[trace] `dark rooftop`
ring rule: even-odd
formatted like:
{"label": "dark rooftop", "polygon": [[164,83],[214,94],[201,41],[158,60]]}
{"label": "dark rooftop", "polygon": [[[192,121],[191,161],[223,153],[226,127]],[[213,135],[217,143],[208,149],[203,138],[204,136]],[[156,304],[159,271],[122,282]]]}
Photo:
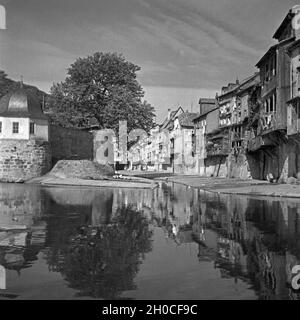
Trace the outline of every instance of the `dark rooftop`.
{"label": "dark rooftop", "polygon": [[198,114],[200,113],[193,113],[185,112],[181,114],[178,117],[179,122],[181,126],[186,127],[194,127],[193,120],[200,115]]}
{"label": "dark rooftop", "polygon": [[283,40],[280,42],[270,47],[269,49],[259,61],[255,66],[259,68],[262,63],[268,58],[276,52],[276,49],[280,46],[285,44],[295,39],[295,37],[290,37],[290,38]]}
{"label": "dark rooftop", "polygon": [[199,104],[203,103],[208,104],[215,104],[215,98],[200,98],[199,100]]}
{"label": "dark rooftop", "polygon": [[2,97],[0,101],[0,116],[5,117],[23,117],[27,118],[27,117],[35,119],[48,119],[46,115],[42,112],[42,107],[37,98],[24,89],[21,84],[20,88]]}
{"label": "dark rooftop", "polygon": [[278,40],[282,34],[282,33],[284,30],[288,25],[291,21],[295,15],[296,14],[291,11],[293,10],[290,10],[278,28],[273,36],[274,39]]}

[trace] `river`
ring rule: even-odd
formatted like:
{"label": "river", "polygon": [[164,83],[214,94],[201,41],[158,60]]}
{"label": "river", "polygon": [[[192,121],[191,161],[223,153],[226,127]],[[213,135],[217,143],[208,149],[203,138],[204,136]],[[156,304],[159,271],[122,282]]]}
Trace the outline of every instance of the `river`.
{"label": "river", "polygon": [[[46,187],[17,184],[0,184],[0,263],[4,271],[0,272],[0,299],[197,299],[298,299],[300,295],[291,288],[292,268],[300,262],[300,199],[260,198],[212,193],[175,184],[162,182],[156,190],[126,189],[95,189],[71,187],[66,188]],[[2,228],[16,228],[12,232]]]}

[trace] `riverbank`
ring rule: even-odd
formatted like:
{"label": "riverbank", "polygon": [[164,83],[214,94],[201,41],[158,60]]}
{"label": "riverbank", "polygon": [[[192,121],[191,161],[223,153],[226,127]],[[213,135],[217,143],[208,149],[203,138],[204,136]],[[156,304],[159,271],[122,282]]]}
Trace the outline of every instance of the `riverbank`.
{"label": "riverbank", "polygon": [[122,175],[134,176],[146,176],[150,179],[154,179],[156,181],[167,181],[177,183],[191,187],[219,193],[244,195],[263,196],[279,197],[296,198],[300,198],[300,185],[296,184],[272,184],[267,181],[250,179],[243,180],[241,179],[216,178],[210,177],[202,177],[194,175],[184,175],[168,173],[164,174],[160,172],[152,172],[132,171],[130,172],[122,171]]}
{"label": "riverbank", "polygon": [[266,181],[249,179],[245,180],[236,179],[216,178],[208,178],[196,176],[173,176],[171,177],[154,179],[156,180],[160,180],[183,184],[190,187],[197,188],[214,192],[228,194],[248,195],[257,196],[285,197],[290,198],[300,198],[300,185],[284,184],[273,184]]}

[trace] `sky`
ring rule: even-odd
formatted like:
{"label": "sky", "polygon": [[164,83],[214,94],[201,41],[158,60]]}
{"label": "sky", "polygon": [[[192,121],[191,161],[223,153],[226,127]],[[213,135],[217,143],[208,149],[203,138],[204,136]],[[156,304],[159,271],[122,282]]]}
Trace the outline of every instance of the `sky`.
{"label": "sky", "polygon": [[199,97],[215,97],[216,92],[220,92],[221,87],[236,80],[245,78],[256,71],[255,65],[261,57],[274,42],[272,36],[289,9],[298,2],[286,0],[84,0],[0,0],[0,4],[5,6],[7,13],[7,30],[0,30],[0,69],[4,70],[12,79],[19,80],[22,74],[25,83],[32,84],[47,92],[53,83],[63,81],[66,76],[67,68],[79,57],[85,57],[97,51],[122,53],[126,59],[140,66],[141,70],[138,74],[138,79],[145,91],[145,99],[155,107],[158,124],[165,117],[169,108],[174,110],[180,105],[186,110],[197,112]]}

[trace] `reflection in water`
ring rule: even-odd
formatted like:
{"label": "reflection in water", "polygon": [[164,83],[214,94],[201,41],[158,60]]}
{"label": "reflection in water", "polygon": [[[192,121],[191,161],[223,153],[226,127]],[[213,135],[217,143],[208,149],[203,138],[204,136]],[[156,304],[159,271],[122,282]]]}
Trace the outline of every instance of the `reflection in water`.
{"label": "reflection in water", "polygon": [[[141,297],[160,298],[172,298],[176,297],[205,298],[209,297],[226,298],[230,295],[236,299],[234,289],[242,290],[245,298],[272,299],[299,299],[298,294],[291,289],[292,267],[300,262],[300,246],[299,225],[300,201],[229,195],[215,194],[170,183],[161,183],[161,187],[153,190],[112,189],[42,188],[30,186],[0,184],[0,264],[6,271],[0,282],[6,281],[7,290],[0,290],[1,297],[11,296],[22,298],[39,298],[42,293],[47,299],[52,291],[56,294],[59,286],[62,298],[84,297],[110,299],[131,299]],[[204,290],[207,273],[216,284]],[[174,284],[181,276],[180,290]],[[41,293],[45,282],[49,288]],[[175,259],[185,256],[183,263]],[[185,274],[193,275],[191,279],[185,278]],[[40,278],[35,277],[36,272],[41,273]],[[229,281],[235,285],[229,287]],[[145,294],[152,291],[152,296]]]}
{"label": "reflection in water", "polygon": [[135,289],[134,280],[145,253],[151,251],[151,233],[147,219],[137,212],[129,207],[122,207],[117,210],[115,217],[107,220],[105,219],[103,224],[95,226],[87,224],[76,228],[76,225],[70,225],[68,220],[55,219],[50,219],[49,224],[49,230],[53,230],[50,236],[53,241],[52,246],[47,249],[46,256],[47,262],[51,270],[60,272],[71,288],[79,290],[78,296],[88,296],[96,298],[101,298],[112,299],[119,298],[121,291]]}

